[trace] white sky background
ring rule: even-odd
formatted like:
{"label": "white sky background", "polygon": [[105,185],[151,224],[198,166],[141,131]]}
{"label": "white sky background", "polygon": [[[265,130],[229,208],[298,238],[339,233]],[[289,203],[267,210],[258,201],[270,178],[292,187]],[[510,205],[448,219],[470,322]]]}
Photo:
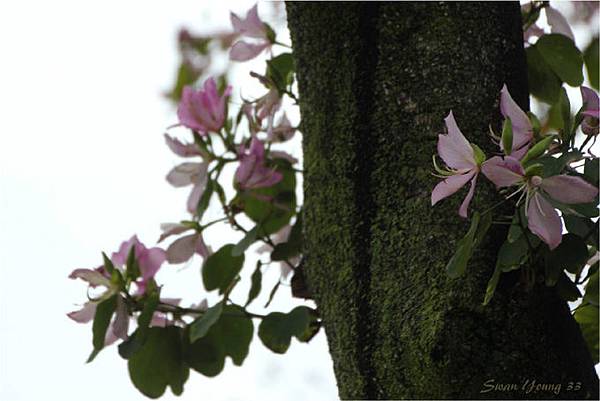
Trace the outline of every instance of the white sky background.
{"label": "white sky background", "polygon": [[[126,362],[118,356],[115,345],[103,351],[92,364],[83,364],[91,349],[91,325],[77,325],[64,315],[85,299],[85,285],[66,279],[71,269],[100,265],[100,250],[111,252],[135,232],[146,245],[154,244],[160,233],[159,224],[185,218],[185,201],[190,189],[172,189],[163,178],[179,160],[164,146],[163,129],[177,121],[174,108],[160,95],[172,85],[177,65],[176,34],[182,25],[197,33],[229,28],[229,9],[243,13],[254,4],[249,1],[214,2],[191,0],[172,2],[114,1],[95,2],[26,0],[0,3],[0,401],[55,399],[91,401],[117,397],[128,400],[146,400],[133,386],[128,377]],[[229,400],[330,400],[338,397],[323,331],[309,345],[293,341],[289,351],[282,356],[271,353],[254,337],[249,356],[242,367],[234,367],[229,359],[221,375],[210,379],[192,371],[182,399]],[[197,260],[185,269],[165,265],[157,279],[165,285],[165,295],[175,295],[183,288],[191,301],[198,301],[203,295]],[[272,309],[287,311],[295,305],[284,286],[277,296]],[[216,229],[207,241],[215,247],[227,241]],[[278,277],[275,271],[262,282],[267,292]],[[258,12],[268,16],[269,6],[261,4]],[[163,400],[176,399],[168,389]],[[252,65],[257,72],[263,69],[259,62]],[[569,92],[575,108],[577,94]],[[247,287],[241,287],[238,293],[245,297]],[[246,274],[251,273],[253,265],[247,262]]]}
{"label": "white sky background", "polygon": [[[0,2],[0,284],[0,401],[56,399],[93,401],[116,397],[128,400],[146,400],[130,383],[126,362],[118,356],[115,345],[103,351],[92,364],[83,364],[91,349],[91,326],[74,323],[64,315],[85,299],[85,284],[66,279],[73,268],[99,266],[101,249],[110,252],[136,232],[145,244],[153,245],[160,234],[159,223],[186,219],[185,202],[190,189],[172,189],[163,178],[179,160],[164,144],[163,129],[177,121],[174,107],[160,95],[172,84],[177,66],[176,35],[182,24],[199,33],[208,33],[217,28],[229,29],[229,9],[243,13],[254,4],[247,1],[211,2],[192,0],[172,2],[115,1],[91,2],[65,1],[30,1]],[[277,355],[264,348],[256,336],[253,340],[249,356],[242,367],[235,367],[228,358],[224,371],[212,380],[192,371],[182,399],[229,400],[336,399],[337,393],[325,338],[322,332],[307,345],[294,341],[285,356]],[[165,287],[164,295],[174,295],[184,289],[191,301],[199,301],[203,295],[197,260],[185,269],[165,265],[157,278]],[[294,305],[287,288],[282,286],[271,309],[289,311]],[[215,248],[232,239],[215,230],[207,241]],[[262,280],[267,293],[278,278],[276,268]],[[270,6],[261,3],[259,13],[269,16]],[[245,301],[247,286],[235,289]],[[167,390],[164,400],[178,399]],[[253,264],[247,262],[247,275],[253,270]],[[253,306],[263,305],[266,299],[258,299]],[[264,71],[259,61],[255,71]]]}

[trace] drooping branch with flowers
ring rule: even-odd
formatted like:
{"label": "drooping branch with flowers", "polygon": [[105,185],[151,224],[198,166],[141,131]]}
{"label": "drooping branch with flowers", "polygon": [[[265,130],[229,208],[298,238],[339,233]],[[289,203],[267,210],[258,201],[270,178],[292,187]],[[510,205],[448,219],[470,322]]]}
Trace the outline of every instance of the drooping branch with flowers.
{"label": "drooping branch with flowers", "polygon": [[[299,161],[282,148],[297,134],[298,124],[293,125],[287,117],[298,102],[294,84],[295,65],[288,46],[278,41],[275,30],[260,19],[256,5],[243,16],[231,13],[232,32],[197,37],[184,29],[179,37],[182,60],[170,98],[178,102],[176,126],[188,129],[186,138],[176,138],[170,131],[163,136],[170,151],[186,160],[167,173],[166,179],[174,188],[191,187],[185,208],[190,215],[178,222],[163,224],[158,244],[171,241],[168,246],[147,248],[135,236],[121,244],[117,252],[103,256],[102,264],[94,269],[75,269],[69,277],[88,282],[88,302],[68,316],[79,323],[92,322],[93,348],[89,362],[105,347],[119,340],[118,352],[127,362],[132,383],[148,397],[160,397],[169,386],[174,394],[181,394],[191,369],[211,378],[223,370],[227,356],[237,365],[244,363],[258,321],[258,339],[275,353],[286,353],[292,338],[308,343],[322,325],[318,310],[306,304],[284,312],[257,313],[251,306],[263,290],[262,275],[268,264],[280,264],[281,277],[269,292],[269,303],[282,284],[290,284],[294,297],[309,298],[302,280],[302,216],[298,198],[298,178],[302,171]],[[461,116],[450,111],[445,120],[447,132],[438,136],[438,154],[445,167],[434,157],[435,172],[441,179],[431,194],[432,206],[464,188],[469,187],[457,214],[470,220],[471,225],[446,268],[453,278],[466,273],[469,260],[489,228],[496,223],[511,226],[483,301],[487,305],[503,272],[521,269],[524,284],[543,279],[548,286],[556,285],[568,300],[584,299],[574,314],[582,326],[590,326],[589,317],[598,307],[598,273],[597,248],[598,160],[591,148],[598,134],[598,94],[582,84],[583,55],[574,45],[568,24],[562,15],[546,3],[535,2],[524,8],[523,17],[533,95],[551,105],[559,117],[551,121],[523,111],[513,100],[506,85],[500,90],[499,103],[504,122],[498,135],[490,127],[490,138],[498,144],[498,154],[487,155],[475,144],[469,143],[458,126]],[[154,279],[165,263],[179,264],[202,258],[201,277],[205,290],[218,294],[218,301],[209,306],[206,298],[184,307],[181,299],[161,297],[163,286]],[[227,51],[230,62],[243,62],[266,56],[266,69],[249,75],[264,87],[263,95],[253,100],[232,98],[241,84],[228,82],[227,75],[207,76],[212,53]],[[499,188],[498,208],[468,212],[483,177]],[[252,273],[250,287],[243,304],[234,303],[231,296],[238,286],[249,249],[255,249],[261,256]],[[221,245],[213,252],[207,231],[217,225],[228,226],[243,239]],[[561,83],[580,87],[583,107],[572,116],[569,99]],[[553,33],[545,34],[535,21],[544,8]],[[554,54],[567,50],[575,55],[559,66],[552,62]],[[207,209],[216,207],[221,216],[211,219]],[[597,335],[588,342],[597,349]],[[228,182],[226,170],[231,168],[233,179]],[[586,285],[585,296],[576,286]],[[563,234],[563,220],[568,232]],[[507,206],[513,213],[506,216]]]}

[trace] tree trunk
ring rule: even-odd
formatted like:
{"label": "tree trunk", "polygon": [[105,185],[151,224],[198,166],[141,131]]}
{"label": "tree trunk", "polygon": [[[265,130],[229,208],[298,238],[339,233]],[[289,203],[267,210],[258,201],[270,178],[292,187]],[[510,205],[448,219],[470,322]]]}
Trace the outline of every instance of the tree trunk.
{"label": "tree trunk", "polygon": [[[566,303],[542,284],[527,292],[518,284],[519,273],[504,275],[490,306],[481,306],[485,289],[494,267],[497,251],[507,232],[495,225],[470,262],[466,275],[458,279],[447,278],[445,266],[469,225],[456,214],[464,191],[431,208],[430,193],[437,180],[432,174],[431,156],[436,152],[437,134],[443,131],[443,118],[452,110],[463,133],[490,155],[498,149],[487,139],[489,121],[499,126],[499,91],[505,82],[514,98],[526,110],[529,103],[519,3],[291,3],[286,5],[296,61],[304,137],[306,277],[323,317],[341,398],[346,399],[455,398],[598,398],[598,380],[586,345]],[[493,186],[481,178],[472,206],[482,211],[500,199]],[[532,381],[553,387],[527,392]],[[515,386],[490,389],[495,384]]]}

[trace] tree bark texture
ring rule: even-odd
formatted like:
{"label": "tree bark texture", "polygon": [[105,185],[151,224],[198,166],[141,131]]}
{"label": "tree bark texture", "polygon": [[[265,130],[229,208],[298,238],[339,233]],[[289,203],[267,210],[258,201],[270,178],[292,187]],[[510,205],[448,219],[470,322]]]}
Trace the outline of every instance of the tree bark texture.
{"label": "tree bark texture", "polygon": [[[504,82],[521,108],[528,109],[528,92],[519,3],[434,3],[430,2],[358,3],[291,3],[286,5],[296,61],[304,139],[305,193],[305,248],[307,281],[323,317],[341,398],[345,399],[598,398],[598,378],[578,327],[567,306],[552,289],[541,284],[526,292],[519,283],[519,273],[504,275],[490,306],[481,306],[486,286],[493,271],[498,248],[507,233],[503,226],[494,226],[472,259],[465,277],[449,279],[444,268],[468,226],[456,213],[466,189],[432,208],[429,195],[438,179],[431,175],[438,134],[443,132],[443,119],[451,109],[466,138],[482,146],[488,157],[498,149],[488,139],[488,123],[500,127],[499,94]],[[482,211],[501,199],[491,184],[480,178],[472,207]],[[524,381],[562,385],[559,395],[549,391],[524,393]],[[518,390],[480,392],[486,388],[483,383],[518,384]],[[581,383],[580,391],[567,390],[568,382]]]}

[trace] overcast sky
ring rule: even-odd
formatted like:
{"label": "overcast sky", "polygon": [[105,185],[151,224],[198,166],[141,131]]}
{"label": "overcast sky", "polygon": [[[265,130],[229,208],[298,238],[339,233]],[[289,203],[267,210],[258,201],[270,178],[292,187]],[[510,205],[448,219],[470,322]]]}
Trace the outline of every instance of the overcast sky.
{"label": "overcast sky", "polygon": [[[254,3],[246,1],[211,2],[194,0],[172,2],[107,0],[100,2],[23,0],[0,2],[0,330],[0,401],[55,399],[96,401],[116,397],[128,400],[145,400],[129,381],[126,362],[119,357],[114,346],[102,352],[93,364],[83,364],[91,349],[91,326],[73,323],[64,315],[85,300],[85,285],[66,279],[72,269],[100,265],[100,250],[111,252],[135,232],[148,245],[154,244],[160,233],[159,224],[185,218],[184,204],[189,190],[173,190],[163,178],[179,160],[164,147],[163,129],[176,122],[175,110],[161,95],[172,83],[177,65],[176,32],[183,24],[197,33],[229,28],[228,8],[243,13]],[[248,358],[242,367],[234,367],[229,360],[223,373],[211,380],[193,372],[185,387],[184,399],[227,400],[330,400],[338,397],[323,331],[309,345],[294,342],[285,356],[272,354],[255,338]],[[181,291],[192,301],[202,297],[197,261],[188,267],[166,267],[157,277],[171,296]],[[296,303],[282,290],[274,302],[274,309],[287,311]],[[218,246],[226,232],[214,231],[208,242]],[[267,16],[271,6],[260,4],[259,11]],[[264,280],[276,281],[277,272],[271,272]],[[164,400],[177,399],[167,390]]]}

